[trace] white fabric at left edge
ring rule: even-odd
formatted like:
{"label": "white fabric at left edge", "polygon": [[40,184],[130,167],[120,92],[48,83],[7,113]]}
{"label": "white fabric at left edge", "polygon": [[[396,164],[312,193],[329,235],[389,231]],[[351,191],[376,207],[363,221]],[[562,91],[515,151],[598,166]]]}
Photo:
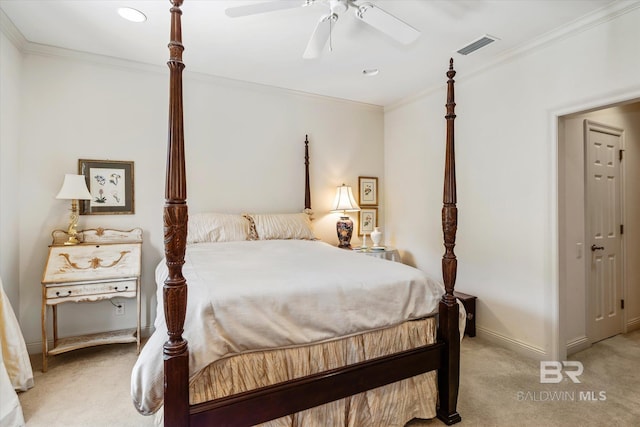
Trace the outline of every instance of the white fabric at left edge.
{"label": "white fabric at left edge", "polygon": [[24,339],[15,315],[2,286],[2,282],[0,278],[0,342],[1,346],[0,357],[0,402],[0,427],[12,427],[25,425],[21,406],[15,390],[24,391],[32,387],[34,383],[32,370]]}

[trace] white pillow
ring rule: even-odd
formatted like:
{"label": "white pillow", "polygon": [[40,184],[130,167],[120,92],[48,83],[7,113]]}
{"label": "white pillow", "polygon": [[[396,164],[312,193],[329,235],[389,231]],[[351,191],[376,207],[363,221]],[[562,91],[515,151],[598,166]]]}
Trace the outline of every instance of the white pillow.
{"label": "white pillow", "polygon": [[258,237],[261,240],[286,239],[298,239],[317,240],[311,228],[311,221],[308,214],[304,213],[293,213],[289,214],[247,214],[253,219]]}
{"label": "white pillow", "polygon": [[243,241],[248,239],[249,224],[248,220],[241,215],[235,214],[209,213],[198,213],[189,216],[187,236],[187,243],[216,242]]}

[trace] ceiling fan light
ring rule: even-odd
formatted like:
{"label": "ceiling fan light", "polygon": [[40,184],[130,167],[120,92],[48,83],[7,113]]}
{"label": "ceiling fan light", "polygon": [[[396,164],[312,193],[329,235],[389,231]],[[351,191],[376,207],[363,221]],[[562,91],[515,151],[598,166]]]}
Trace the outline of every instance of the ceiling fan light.
{"label": "ceiling fan light", "polygon": [[332,13],[337,14],[343,13],[347,11],[348,7],[346,0],[330,0],[329,3],[330,8]]}
{"label": "ceiling fan light", "polygon": [[138,10],[131,8],[127,7],[123,7],[117,9],[118,14],[123,18],[129,21],[138,23],[146,21],[147,19],[146,15]]}

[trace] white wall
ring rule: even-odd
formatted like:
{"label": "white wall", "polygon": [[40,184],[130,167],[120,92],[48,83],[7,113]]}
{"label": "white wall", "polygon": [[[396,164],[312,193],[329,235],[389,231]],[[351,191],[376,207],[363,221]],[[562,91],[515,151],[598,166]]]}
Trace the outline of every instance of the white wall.
{"label": "white wall", "polygon": [[[478,296],[478,333],[534,357],[546,358],[558,356],[558,341],[557,178],[556,159],[557,153],[556,112],[585,110],[577,107],[597,103],[599,99],[625,96],[636,98],[640,92],[640,51],[637,42],[640,37],[640,9],[636,8],[551,43],[545,44],[472,76],[466,75],[463,67],[457,67],[456,99],[457,105],[456,136],[459,221],[457,252],[459,263],[457,289]],[[421,268],[440,276],[440,260],[443,253],[440,220],[444,150],[445,93],[444,88],[385,110],[385,163],[387,215],[386,232],[403,248],[405,257]],[[442,58],[444,85],[447,58]]]}
{"label": "white wall", "polygon": [[[79,228],[99,226],[124,229],[140,226],[144,229],[143,262],[143,327],[151,327],[155,316],[154,268],[162,257],[162,209],[164,202],[164,172],[166,152],[168,97],[168,71],[163,67],[148,67],[36,46],[30,47],[43,53],[27,53],[24,58],[21,137],[18,156],[21,164],[18,180],[23,191],[18,204],[20,219],[19,239],[20,263],[20,317],[26,342],[32,352],[40,347],[40,281],[52,229],[65,227],[68,216],[68,203],[54,199],[65,173],[76,173],[78,159],[131,160],[135,162],[135,215],[81,216]],[[278,89],[191,74],[185,72],[185,135],[187,150],[189,212],[207,211],[242,212],[299,212],[304,206],[304,137],[308,133],[310,142],[312,201],[317,236],[331,243],[337,243],[335,224],[337,217],[328,213],[337,186],[344,182],[356,186],[358,174],[383,177],[383,110],[379,107],[301,94]],[[113,328],[130,327],[135,322],[133,301],[126,301],[126,317],[116,317],[109,302],[63,306],[59,311],[60,336],[97,331],[107,326]]]}
{"label": "white wall", "polygon": [[4,289],[15,311],[17,311],[19,303],[19,261],[17,248],[19,243],[18,223],[19,213],[18,199],[20,188],[17,181],[19,159],[18,152],[18,143],[20,123],[21,89],[22,57],[16,46],[0,31],[0,183],[0,247],[0,276],[2,280]]}
{"label": "white wall", "polygon": [[[587,263],[590,259],[589,242],[585,236],[584,208],[585,204],[584,153],[584,120],[589,120],[624,129],[624,193],[623,220],[625,227],[623,238],[626,258],[624,265],[624,277],[626,292],[624,296],[626,321],[628,330],[640,328],[640,266],[636,260],[640,258],[640,104],[637,102],[632,104],[608,108],[593,112],[574,114],[564,117],[559,148],[561,153],[559,157],[561,174],[560,211],[560,246],[561,258],[560,267],[561,277],[560,284],[566,295],[565,303],[561,307],[564,312],[565,338],[570,347],[569,352],[577,351],[590,343],[588,336],[588,326],[585,322],[585,306],[587,302],[586,277]],[[583,257],[577,258],[576,243],[582,243]]]}

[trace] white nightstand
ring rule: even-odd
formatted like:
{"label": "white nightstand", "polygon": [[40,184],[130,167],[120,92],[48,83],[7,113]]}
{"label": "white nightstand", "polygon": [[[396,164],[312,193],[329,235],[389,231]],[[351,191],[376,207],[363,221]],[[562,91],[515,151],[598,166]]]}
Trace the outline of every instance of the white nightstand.
{"label": "white nightstand", "polygon": [[[52,232],[53,242],[49,247],[49,253],[42,280],[42,319],[43,372],[47,371],[47,356],[59,354],[77,349],[104,344],[136,342],[138,354],[140,350],[140,286],[142,230],[138,228],[128,231],[112,230],[99,228],[79,231],[78,238],[82,243],[75,245],[64,245],[69,236],[62,229]],[[57,329],[57,306],[62,303],[73,302],[77,303],[109,300],[116,297],[137,299],[137,328],[72,337],[59,338]],[[48,306],[52,307],[53,327],[53,347],[48,349],[47,323],[46,319]]]}
{"label": "white nightstand", "polygon": [[397,249],[390,247],[384,247],[384,249],[374,249],[370,247],[364,250],[359,247],[352,249],[359,253],[374,257],[388,260],[397,262],[401,262],[401,258]]}

